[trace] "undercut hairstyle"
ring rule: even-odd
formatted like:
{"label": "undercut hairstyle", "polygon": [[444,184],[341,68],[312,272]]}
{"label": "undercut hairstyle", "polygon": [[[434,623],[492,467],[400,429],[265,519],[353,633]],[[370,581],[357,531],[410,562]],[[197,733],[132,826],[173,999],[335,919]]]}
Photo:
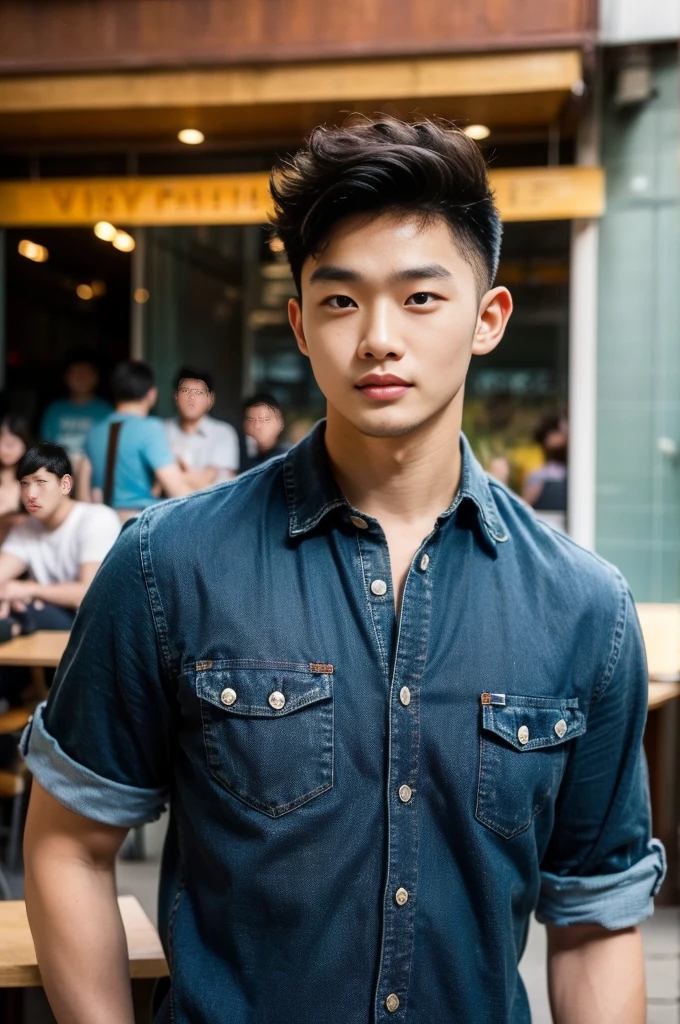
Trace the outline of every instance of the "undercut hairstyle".
{"label": "undercut hairstyle", "polygon": [[111,376],[111,391],[115,402],[132,401],[139,401],[143,399],[154,385],[154,373],[148,365],[140,361],[129,360],[119,363],[114,369]]}
{"label": "undercut hairstyle", "polygon": [[184,381],[189,380],[196,380],[204,383],[208,392],[213,393],[213,382],[212,375],[206,372],[196,370],[190,367],[183,367],[179,372],[177,377],[175,390],[178,391]]}
{"label": "undercut hairstyle", "polygon": [[57,476],[60,480],[66,475],[73,475],[72,466],[68,455],[64,448],[51,442],[41,442],[28,449],[16,466],[16,477],[19,482],[25,477],[35,473],[42,469]]}
{"label": "undercut hairstyle", "polygon": [[474,269],[480,295],[493,285],[499,262],[502,228],[488,180],[486,162],[476,143],[454,124],[427,120],[412,124],[386,117],[372,120],[353,121],[340,128],[317,127],[294,156],[281,160],[272,170],[270,186],[274,203],[273,230],[284,245],[299,296],[301,292],[301,269],[307,257],[321,254],[334,227],[343,219],[357,214],[372,217],[390,213],[421,216],[424,225],[439,217],[448,224],[459,251]]}

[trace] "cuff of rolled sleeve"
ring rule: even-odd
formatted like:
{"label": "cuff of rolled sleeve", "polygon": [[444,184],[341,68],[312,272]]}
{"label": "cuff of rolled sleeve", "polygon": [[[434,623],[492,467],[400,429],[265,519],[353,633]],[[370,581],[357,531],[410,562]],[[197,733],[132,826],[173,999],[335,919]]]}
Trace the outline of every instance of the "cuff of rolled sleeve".
{"label": "cuff of rolled sleeve", "polygon": [[40,704],[24,731],[20,743],[20,750],[29,769],[42,788],[68,809],[89,819],[114,826],[132,828],[157,819],[164,810],[168,795],[167,790],[134,787],[102,777],[69,757],[62,749],[57,741],[46,729],[43,715],[45,704]]}
{"label": "cuff of rolled sleeve", "polygon": [[662,884],[666,871],[665,847],[657,840],[651,839],[644,857],[625,871],[613,874],[583,877],[562,877],[546,872],[541,872],[541,891],[535,914],[540,923],[564,926],[579,924],[599,924],[609,930],[618,930],[636,925],[653,914],[653,899]]}

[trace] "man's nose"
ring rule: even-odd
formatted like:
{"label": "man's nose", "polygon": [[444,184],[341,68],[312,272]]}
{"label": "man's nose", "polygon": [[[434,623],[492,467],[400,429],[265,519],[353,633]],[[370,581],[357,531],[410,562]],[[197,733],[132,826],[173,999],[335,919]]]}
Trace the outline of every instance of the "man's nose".
{"label": "man's nose", "polygon": [[360,358],[372,358],[379,361],[386,358],[401,358],[404,353],[404,346],[399,333],[399,328],[393,315],[388,301],[374,303],[365,310],[365,317],[362,327],[362,335],[358,350]]}

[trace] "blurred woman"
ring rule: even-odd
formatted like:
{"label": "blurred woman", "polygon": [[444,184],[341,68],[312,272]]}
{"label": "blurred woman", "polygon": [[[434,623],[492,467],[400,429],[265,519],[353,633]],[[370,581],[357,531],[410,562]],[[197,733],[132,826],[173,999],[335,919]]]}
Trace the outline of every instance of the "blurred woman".
{"label": "blurred woman", "polygon": [[25,418],[17,415],[9,415],[0,420],[0,545],[4,540],[7,534],[16,521],[18,516],[24,512],[20,497],[20,486],[15,474],[16,466],[32,442],[28,422]]}

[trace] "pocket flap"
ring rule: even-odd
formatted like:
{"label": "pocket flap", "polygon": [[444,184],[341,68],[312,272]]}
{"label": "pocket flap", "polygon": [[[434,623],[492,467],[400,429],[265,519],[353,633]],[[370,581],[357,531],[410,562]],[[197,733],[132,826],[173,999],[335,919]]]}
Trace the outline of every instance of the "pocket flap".
{"label": "pocket flap", "polygon": [[[492,733],[520,752],[555,746],[568,741],[584,733],[586,729],[586,716],[578,708],[578,698],[567,699],[530,697],[501,694],[483,694],[482,699],[482,726],[485,731]],[[492,703],[485,701],[490,696],[497,699]]]}
{"label": "pocket flap", "polygon": [[332,694],[332,674],[311,672],[308,665],[300,665],[283,662],[223,662],[215,661],[209,669],[196,670],[196,690],[199,697],[230,715],[269,718],[279,718],[303,708],[331,698]]}

